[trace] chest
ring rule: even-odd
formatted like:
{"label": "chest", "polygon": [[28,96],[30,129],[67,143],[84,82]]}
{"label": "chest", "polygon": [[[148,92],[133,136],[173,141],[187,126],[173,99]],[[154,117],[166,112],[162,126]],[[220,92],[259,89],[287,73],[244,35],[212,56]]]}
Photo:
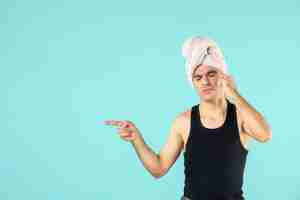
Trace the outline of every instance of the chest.
{"label": "chest", "polygon": [[[223,125],[225,121],[225,119],[212,119],[204,117],[200,118],[202,119],[198,118],[201,120],[202,125],[208,128],[212,129],[217,128]],[[190,130],[190,124],[191,118],[187,116],[185,124],[184,122],[183,125],[184,126],[181,132],[184,145],[183,149],[185,153],[186,148],[186,145],[189,138]],[[244,147],[246,149],[247,149],[246,140],[244,136],[245,133],[242,132],[241,121],[239,115],[237,115],[237,121],[239,134],[241,143]]]}

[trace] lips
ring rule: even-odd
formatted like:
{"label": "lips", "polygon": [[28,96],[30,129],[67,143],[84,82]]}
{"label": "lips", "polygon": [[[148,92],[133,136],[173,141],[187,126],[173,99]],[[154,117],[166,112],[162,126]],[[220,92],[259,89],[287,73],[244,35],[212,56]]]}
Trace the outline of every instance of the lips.
{"label": "lips", "polygon": [[205,93],[207,93],[213,90],[212,88],[207,88],[209,89],[203,89],[202,91]]}

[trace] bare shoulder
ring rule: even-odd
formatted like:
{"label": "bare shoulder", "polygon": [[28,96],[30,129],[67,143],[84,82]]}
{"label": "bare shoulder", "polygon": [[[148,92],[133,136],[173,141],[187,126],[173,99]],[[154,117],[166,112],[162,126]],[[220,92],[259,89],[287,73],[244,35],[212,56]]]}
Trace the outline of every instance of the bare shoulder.
{"label": "bare shoulder", "polygon": [[190,127],[191,111],[191,110],[192,109],[188,108],[186,109],[185,109],[177,115],[175,120],[174,121],[175,125],[177,128],[178,132],[181,136],[184,141],[186,142],[186,138],[187,139]]}
{"label": "bare shoulder", "polygon": [[177,124],[179,128],[186,128],[187,125],[189,125],[191,114],[191,109],[185,109],[185,110],[181,112],[176,116],[176,120],[175,121]]}

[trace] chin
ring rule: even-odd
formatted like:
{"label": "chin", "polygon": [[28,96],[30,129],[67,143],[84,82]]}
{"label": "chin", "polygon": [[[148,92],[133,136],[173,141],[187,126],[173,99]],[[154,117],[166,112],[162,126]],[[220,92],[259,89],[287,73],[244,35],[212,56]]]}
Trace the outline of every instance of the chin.
{"label": "chin", "polygon": [[215,96],[213,95],[203,95],[200,97],[204,100],[211,100],[215,99]]}
{"label": "chin", "polygon": [[217,97],[215,93],[212,93],[208,94],[201,94],[201,98],[204,100],[207,100],[208,101],[216,99],[216,97]]}

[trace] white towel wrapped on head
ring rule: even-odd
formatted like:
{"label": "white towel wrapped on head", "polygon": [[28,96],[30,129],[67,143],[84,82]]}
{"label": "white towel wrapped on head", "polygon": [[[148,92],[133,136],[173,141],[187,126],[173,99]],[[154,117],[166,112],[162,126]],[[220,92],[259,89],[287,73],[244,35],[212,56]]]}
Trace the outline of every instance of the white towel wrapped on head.
{"label": "white towel wrapped on head", "polygon": [[204,64],[209,65],[215,67],[219,69],[225,73],[228,74],[227,67],[226,63],[225,63],[223,54],[221,50],[216,43],[216,42],[209,38],[204,36],[194,36],[192,37],[187,39],[184,43],[182,47],[182,54],[185,59],[186,59],[186,63],[185,65],[187,78],[193,88],[192,77],[196,67],[200,64]]}

